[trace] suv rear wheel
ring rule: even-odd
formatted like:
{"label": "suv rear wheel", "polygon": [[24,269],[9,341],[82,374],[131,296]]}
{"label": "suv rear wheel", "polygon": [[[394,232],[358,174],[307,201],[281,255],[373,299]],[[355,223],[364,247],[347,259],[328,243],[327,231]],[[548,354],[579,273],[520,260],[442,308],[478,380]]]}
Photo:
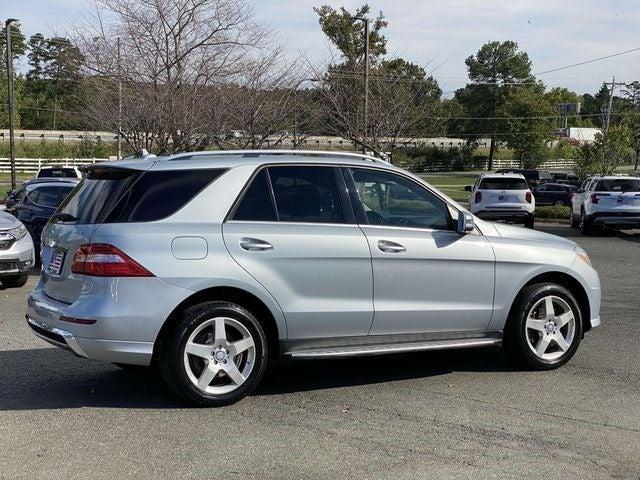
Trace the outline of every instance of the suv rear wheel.
{"label": "suv rear wheel", "polygon": [[247,310],[240,305],[224,302],[206,302],[189,308],[182,313],[182,318],[161,345],[159,363],[162,375],[168,385],[177,395],[190,402],[203,406],[222,406],[236,402],[251,392],[263,376],[268,358],[268,349],[267,338],[259,321]]}
{"label": "suv rear wheel", "polygon": [[585,235],[589,235],[592,231],[592,225],[591,221],[586,215],[584,209],[582,209],[581,212],[580,217],[580,221],[579,226],[581,234]]}
{"label": "suv rear wheel", "polygon": [[542,283],[527,287],[520,293],[513,308],[504,333],[504,348],[509,356],[527,368],[538,370],[548,370],[560,367],[570,360],[575,353],[582,337],[582,325],[580,309],[573,295],[562,286],[550,283]]}

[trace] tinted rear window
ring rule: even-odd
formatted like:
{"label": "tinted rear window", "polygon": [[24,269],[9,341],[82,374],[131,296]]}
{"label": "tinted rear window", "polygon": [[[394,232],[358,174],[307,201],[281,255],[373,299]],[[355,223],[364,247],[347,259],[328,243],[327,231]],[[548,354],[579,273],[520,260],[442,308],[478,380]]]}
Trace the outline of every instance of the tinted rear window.
{"label": "tinted rear window", "polygon": [[65,197],[72,191],[73,187],[66,185],[61,186],[48,186],[38,187],[28,193],[28,198],[35,204],[39,206],[54,208],[57,208]]}
{"label": "tinted rear window", "polygon": [[42,169],[38,174],[38,178],[76,178],[78,177],[74,169],[64,168],[53,168],[49,169]]}
{"label": "tinted rear window", "polygon": [[205,187],[223,173],[223,169],[186,171],[158,171],[142,172],[134,170],[104,168],[89,171],[87,176],[61,206],[57,213],[64,213],[76,218],[76,224],[144,222],[158,220],[173,214],[187,203]]}
{"label": "tinted rear window", "polygon": [[524,179],[512,178],[488,178],[482,180],[479,188],[485,190],[528,190],[529,188],[527,183]]}
{"label": "tinted rear window", "polygon": [[595,191],[608,192],[636,192],[640,191],[640,179],[608,179],[604,180],[599,180],[595,188]]}
{"label": "tinted rear window", "polygon": [[245,193],[233,217],[234,220],[247,221],[276,221],[276,216],[271,197],[266,169],[263,169],[257,174],[252,183]]}

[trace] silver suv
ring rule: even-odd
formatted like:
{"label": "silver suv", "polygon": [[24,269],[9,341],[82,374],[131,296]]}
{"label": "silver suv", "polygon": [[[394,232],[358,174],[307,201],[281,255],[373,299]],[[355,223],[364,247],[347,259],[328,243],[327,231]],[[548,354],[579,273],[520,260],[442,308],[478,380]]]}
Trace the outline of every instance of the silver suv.
{"label": "silver suv", "polygon": [[571,241],[535,231],[482,221],[421,180],[385,162],[361,155],[280,151],[194,152],[168,157],[104,163],[89,167],[82,183],[68,196],[43,232],[42,277],[28,299],[27,323],[39,337],[84,357],[128,365],[157,365],[171,390],[192,403],[215,406],[231,403],[253,391],[269,363],[281,357],[323,358],[496,345],[502,344],[510,355],[527,368],[552,369],[571,359],[584,333],[599,324],[600,282],[585,252]]}

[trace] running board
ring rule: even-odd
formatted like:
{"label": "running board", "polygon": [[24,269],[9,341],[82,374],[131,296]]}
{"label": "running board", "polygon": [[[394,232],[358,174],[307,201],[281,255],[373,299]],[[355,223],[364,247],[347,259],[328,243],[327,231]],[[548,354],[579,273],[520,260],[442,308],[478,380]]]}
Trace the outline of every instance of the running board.
{"label": "running board", "polygon": [[465,348],[484,347],[501,344],[502,338],[473,338],[446,340],[427,341],[415,342],[407,342],[392,344],[384,344],[330,347],[318,348],[303,348],[291,350],[285,353],[287,355],[293,358],[325,358],[336,357],[334,358],[375,355],[381,355],[408,352]]}

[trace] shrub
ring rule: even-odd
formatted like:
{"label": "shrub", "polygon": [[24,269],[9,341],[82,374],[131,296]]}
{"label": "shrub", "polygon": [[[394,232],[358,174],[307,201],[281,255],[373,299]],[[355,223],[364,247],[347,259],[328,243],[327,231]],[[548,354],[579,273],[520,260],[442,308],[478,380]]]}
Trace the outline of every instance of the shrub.
{"label": "shrub", "polygon": [[540,207],[536,207],[535,212],[536,218],[561,219],[570,219],[571,209],[569,206],[542,206]]}

